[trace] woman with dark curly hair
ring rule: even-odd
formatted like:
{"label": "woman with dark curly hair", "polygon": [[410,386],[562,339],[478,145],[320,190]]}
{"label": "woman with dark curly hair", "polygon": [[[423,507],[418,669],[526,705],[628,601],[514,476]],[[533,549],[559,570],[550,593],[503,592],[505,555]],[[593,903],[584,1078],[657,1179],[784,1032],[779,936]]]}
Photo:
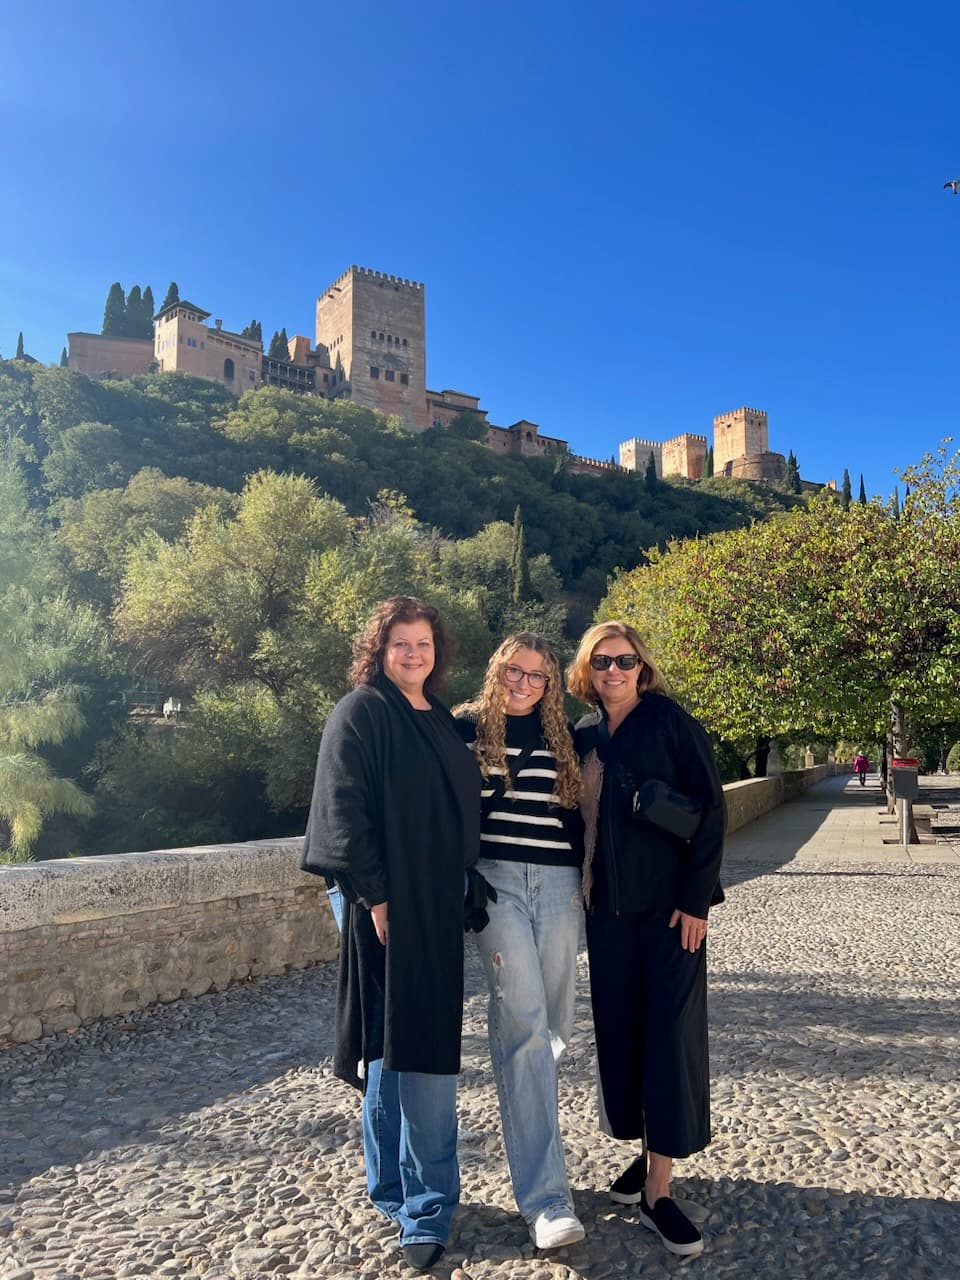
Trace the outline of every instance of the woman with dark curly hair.
{"label": "woman with dark curly hair", "polygon": [[564,710],[561,670],[552,649],[541,637],[525,631],[507,638],[491,656],[481,694],[453,712],[484,773],[479,871],[496,890],[496,902],[488,906],[489,925],[476,937],[490,992],[488,1023],[491,1057],[499,1098],[504,1141],[516,1201],[538,1249],[556,1248],[582,1239],[585,1232],[574,1211],[559,1126],[556,1063],[572,1033],[579,925],[582,825],[578,810],[579,768]]}
{"label": "woman with dark curly hair", "polygon": [[463,1000],[464,870],[476,861],[479,842],[480,775],[448,711],[434,695],[447,666],[448,638],[435,608],[402,595],[380,603],[355,645],[350,677],[354,688],[333,709],[322,734],[302,866],[333,879],[344,898],[334,1063],[337,1076],[363,1089],[363,1144],[369,1194],[376,1208],[398,1224],[405,1258],[414,1269],[429,1270],[445,1251],[451,1216],[459,1198],[456,1104]]}
{"label": "woman with dark curly hair", "polygon": [[614,1182],[609,1192],[616,1203],[637,1204],[639,1218],[676,1255],[691,1256],[703,1251],[702,1235],[669,1195],[672,1162],[702,1149],[710,1140],[706,964],[706,938],[710,905],[723,899],[719,879],[725,824],[723,794],[710,741],[700,724],[669,697],[664,679],[636,629],[620,621],[605,621],[588,629],[568,670],[568,691],[596,709],[576,724],[575,745],[583,763],[581,806],[585,822],[584,894],[587,904],[586,926],[603,1129],[615,1138],[641,1142],[641,1154]]}

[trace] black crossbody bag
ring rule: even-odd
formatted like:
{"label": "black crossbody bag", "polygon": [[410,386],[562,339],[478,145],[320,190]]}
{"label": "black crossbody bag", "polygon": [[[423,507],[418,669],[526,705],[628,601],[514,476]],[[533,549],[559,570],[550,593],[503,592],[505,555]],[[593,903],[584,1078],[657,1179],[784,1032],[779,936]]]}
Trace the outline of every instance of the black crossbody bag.
{"label": "black crossbody bag", "polygon": [[[614,770],[617,783],[629,801],[634,816],[662,829],[682,840],[689,840],[697,830],[702,817],[702,808],[696,801],[673,788],[662,779],[648,779],[638,785],[626,766],[618,761]],[[600,743],[604,746],[610,745],[610,737],[605,721],[601,719],[597,726]]]}

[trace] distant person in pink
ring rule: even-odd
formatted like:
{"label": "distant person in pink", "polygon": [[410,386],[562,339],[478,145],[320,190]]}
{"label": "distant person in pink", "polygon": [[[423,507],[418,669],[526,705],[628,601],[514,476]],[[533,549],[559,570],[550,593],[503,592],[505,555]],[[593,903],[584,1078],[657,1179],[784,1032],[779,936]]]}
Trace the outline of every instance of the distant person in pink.
{"label": "distant person in pink", "polygon": [[863,753],[858,751],[853,763],[853,772],[858,775],[861,788],[865,786],[865,779],[870,767],[869,759]]}

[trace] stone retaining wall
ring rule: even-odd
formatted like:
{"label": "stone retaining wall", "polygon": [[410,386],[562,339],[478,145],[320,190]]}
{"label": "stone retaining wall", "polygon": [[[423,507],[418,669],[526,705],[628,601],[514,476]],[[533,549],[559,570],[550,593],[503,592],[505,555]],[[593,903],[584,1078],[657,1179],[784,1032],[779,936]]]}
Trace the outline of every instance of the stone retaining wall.
{"label": "stone retaining wall", "polygon": [[322,879],[299,871],[299,841],[290,840],[73,859],[0,867],[0,1047],[67,1030],[94,1019],[223,988],[232,983],[330,960],[337,954],[338,937]]}
{"label": "stone retaining wall", "polygon": [[[299,841],[283,840],[50,861],[0,868],[0,1047],[71,1029],[95,1019],[224,988],[229,984],[330,960],[338,953],[338,937],[322,879],[299,871]],[[844,766],[821,766],[780,776],[726,785],[730,832],[736,830]]]}

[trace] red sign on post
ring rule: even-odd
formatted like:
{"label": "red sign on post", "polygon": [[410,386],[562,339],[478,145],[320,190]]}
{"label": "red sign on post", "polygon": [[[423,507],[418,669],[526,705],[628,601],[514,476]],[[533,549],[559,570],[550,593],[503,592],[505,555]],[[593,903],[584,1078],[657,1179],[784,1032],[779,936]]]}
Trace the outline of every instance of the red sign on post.
{"label": "red sign on post", "polygon": [[899,767],[917,769],[919,768],[919,759],[912,757],[904,757],[902,758],[893,758],[892,763],[893,768]]}

